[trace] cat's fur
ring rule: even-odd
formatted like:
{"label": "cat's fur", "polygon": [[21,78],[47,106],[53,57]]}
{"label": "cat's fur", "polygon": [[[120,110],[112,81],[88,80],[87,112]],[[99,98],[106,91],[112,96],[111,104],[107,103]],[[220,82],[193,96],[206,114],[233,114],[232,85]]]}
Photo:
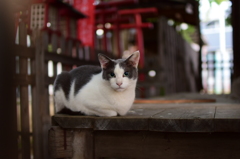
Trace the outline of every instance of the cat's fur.
{"label": "cat's fur", "polygon": [[135,51],[131,56],[126,59],[120,59],[114,60],[104,55],[100,54],[98,56],[101,67],[88,65],[78,67],[69,72],[64,72],[58,75],[55,81],[54,86],[54,94],[56,113],[76,114],[80,114],[102,116],[108,116],[125,115],[131,107],[135,97],[135,91],[138,74],[137,70],[137,66],[139,61],[140,55],[139,51]]}

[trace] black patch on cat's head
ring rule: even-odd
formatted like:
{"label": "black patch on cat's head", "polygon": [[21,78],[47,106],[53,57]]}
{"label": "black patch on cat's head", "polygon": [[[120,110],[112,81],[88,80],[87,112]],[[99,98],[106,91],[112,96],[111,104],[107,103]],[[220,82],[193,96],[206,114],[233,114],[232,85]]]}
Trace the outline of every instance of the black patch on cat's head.
{"label": "black patch on cat's head", "polygon": [[136,79],[138,76],[138,72],[137,68],[140,57],[140,55],[139,51],[137,51],[135,52],[130,56],[126,59],[121,59],[125,61],[122,61],[120,64],[119,62],[120,66],[121,67],[124,69],[125,73],[126,71],[129,72],[128,78]]}
{"label": "black patch on cat's head", "polygon": [[111,79],[110,78],[109,74],[113,72],[114,72],[115,66],[118,64],[114,61],[116,60],[111,60],[113,61],[109,62],[106,68],[102,68],[103,72],[102,75],[103,79],[107,80]]}
{"label": "black patch on cat's head", "polygon": [[116,61],[103,54],[98,54],[98,58],[103,72],[102,74],[102,78],[106,80],[109,80],[110,79],[109,74],[112,72],[114,72],[115,65],[118,63],[114,62]]}
{"label": "black patch on cat's head", "polygon": [[[136,62],[134,62],[133,57],[133,55],[126,59],[120,59],[114,60],[110,58],[105,55],[99,54],[99,59],[103,72],[103,76],[102,74],[103,79],[108,80],[112,77],[109,76],[110,73],[114,72],[114,70],[117,64],[119,64],[120,67],[124,69],[124,71],[129,73],[128,78],[136,79],[138,76],[137,65],[138,61]],[[137,60],[139,60],[138,58]]]}
{"label": "black patch on cat's head", "polygon": [[132,63],[126,60],[123,62],[119,63],[120,67],[124,69],[125,72],[129,72],[128,78],[133,79],[137,79],[138,75],[138,71],[137,68],[132,65]]}

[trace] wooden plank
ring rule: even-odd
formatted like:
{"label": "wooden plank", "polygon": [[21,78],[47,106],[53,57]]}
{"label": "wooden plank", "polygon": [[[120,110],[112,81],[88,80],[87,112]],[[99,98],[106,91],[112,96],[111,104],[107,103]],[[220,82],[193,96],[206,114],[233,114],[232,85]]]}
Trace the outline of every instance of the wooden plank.
{"label": "wooden plank", "polygon": [[[52,120],[55,124],[53,125],[58,125],[64,128],[92,128],[95,130],[145,130],[165,132],[214,132],[216,127],[215,124],[215,120],[216,108],[219,104],[208,105],[202,104],[164,104],[160,105],[154,104],[135,104],[132,110],[131,109],[126,116],[109,117],[80,116],[59,115],[55,115]],[[239,127],[237,124],[240,117],[232,119],[232,122],[237,122],[236,124],[231,126],[235,131],[240,132],[238,129]],[[225,131],[232,132],[231,128]],[[230,119],[226,118],[222,120],[228,121]],[[226,110],[228,105],[224,105],[221,107],[226,107]],[[236,105],[236,109],[240,109]]]}
{"label": "wooden plank", "polygon": [[99,63],[97,62],[83,60],[76,58],[74,58],[70,56],[62,54],[58,54],[45,52],[45,60],[47,61],[52,60],[54,62],[61,62],[62,64],[69,65],[78,65],[76,66],[85,65],[99,65]]}
{"label": "wooden plank", "polygon": [[191,106],[184,104],[186,105],[178,105],[172,106],[174,105],[165,106],[165,108],[162,108],[162,111],[151,117],[150,121],[149,122],[149,130],[155,131],[168,132],[212,132],[214,127],[213,122],[214,117],[215,113],[215,107],[213,106],[208,106],[197,104],[199,105],[191,105]]}
{"label": "wooden plank", "polygon": [[[22,153],[22,158],[26,159],[30,159],[30,136],[28,135],[30,130],[29,113],[29,98],[28,85],[23,85],[21,86],[20,87],[20,96],[21,122],[21,133],[22,133],[21,137]],[[27,44],[26,39],[27,41],[26,23],[22,21],[22,22],[19,23],[19,44],[25,46],[25,48]],[[19,60],[19,71],[21,75],[23,75],[27,76],[28,74],[28,59],[23,57],[20,57]]]}
{"label": "wooden plank", "polygon": [[216,110],[215,119],[239,119],[240,117],[240,104],[219,104],[219,106],[217,106]]}
{"label": "wooden plank", "polygon": [[49,158],[45,156],[46,154],[46,147],[48,146],[43,144],[47,142],[45,142],[47,138],[47,137],[43,135],[47,133],[47,132],[48,131],[44,132],[44,126],[47,122],[51,122],[46,120],[44,112],[44,108],[46,108],[45,89],[46,87],[44,79],[45,76],[44,53],[47,47],[48,38],[47,33],[47,32],[42,31],[44,32],[39,33],[39,35],[36,39],[36,49],[35,56],[36,56],[34,64],[35,67],[34,72],[36,76],[36,84],[33,88],[33,103],[32,112],[34,115],[32,120],[33,122],[33,140],[34,140],[33,144],[34,156],[38,156],[38,158]]}
{"label": "wooden plank", "polygon": [[108,118],[102,117],[100,118],[96,118],[95,121],[95,125],[94,129],[97,130],[148,130],[148,118],[143,118],[145,117],[139,118],[130,117],[128,118],[114,117]]}
{"label": "wooden plank", "polygon": [[212,132],[214,127],[213,122],[214,117],[215,113],[215,105],[211,106],[205,106],[205,104],[163,104],[159,105],[155,104],[134,104],[134,108],[151,109],[155,110],[156,114],[152,116],[151,117],[149,121],[149,130],[155,131],[170,132]]}
{"label": "wooden plank", "polygon": [[52,122],[54,122],[56,126],[57,125],[63,128],[93,128],[94,126],[94,121],[95,117],[87,116],[73,116],[67,115],[57,114],[52,117]]}
{"label": "wooden plank", "polygon": [[157,111],[153,109],[134,109],[132,110],[131,110],[124,116],[111,117],[107,117],[95,118],[95,125],[94,129],[97,130],[148,130],[149,128],[149,118],[155,114],[156,114],[158,110]]}
{"label": "wooden plank", "polygon": [[16,50],[14,54],[15,56],[19,56],[20,57],[34,59],[35,57],[35,49],[30,47],[27,47],[23,45],[15,45],[15,48]]}
{"label": "wooden plank", "polygon": [[60,126],[63,128],[92,128],[95,130],[148,130],[148,123],[149,117],[155,114],[156,114],[156,110],[151,110],[145,109],[147,110],[140,109],[136,109],[134,110],[130,110],[127,115],[123,116],[109,117],[105,117],[85,116],[74,116],[59,114],[53,115],[52,120],[55,126],[56,125]]}
{"label": "wooden plank", "polygon": [[238,104],[228,104],[220,106],[219,105],[216,109],[216,113],[215,115],[214,126],[215,124],[214,131],[217,132],[240,132],[240,105]]}
{"label": "wooden plank", "polygon": [[45,79],[44,77],[48,76],[48,62],[45,61],[44,55],[44,51],[48,49],[49,44],[47,40],[51,37],[49,34],[44,34],[43,38],[41,39],[44,41],[42,47],[42,51],[43,57],[41,63],[42,61],[42,69],[44,76],[41,77],[41,78],[44,82],[43,81],[44,87],[44,94],[40,95],[43,97],[41,99],[43,100],[42,111],[42,123],[43,123],[42,127],[43,149],[43,154],[44,158],[49,158],[49,153],[47,149],[45,147],[49,146],[48,145],[48,139],[47,141],[48,135],[48,131],[51,126],[51,119],[49,111],[50,111],[49,106],[50,105],[49,102],[49,85],[46,85]]}
{"label": "wooden plank", "polygon": [[159,100],[149,99],[151,100],[143,99],[137,99],[133,102],[136,103],[151,104],[164,104],[173,103],[177,104],[184,103],[212,103],[217,101],[214,99],[177,99],[173,100],[175,99],[167,100]]}
{"label": "wooden plank", "polygon": [[14,76],[15,84],[16,85],[26,86],[31,85],[35,85],[35,75],[22,74],[18,74]]}
{"label": "wooden plank", "polygon": [[178,158],[190,159],[194,158],[199,159],[209,159],[216,158],[223,159],[227,158],[236,159],[240,158],[240,133],[211,133],[213,134],[205,133],[167,133],[144,131],[95,131],[95,158],[103,157],[122,158],[153,159],[151,158],[174,159],[180,159]]}
{"label": "wooden plank", "polygon": [[181,117],[186,113],[187,113],[187,110],[183,108],[179,108],[175,107],[176,108],[172,108],[162,109],[162,111],[152,117],[149,123],[149,130],[153,131],[170,132],[185,132],[186,130],[186,119],[182,119]]}
{"label": "wooden plank", "polygon": [[74,133],[71,131],[64,130],[59,127],[52,127],[49,131],[48,135],[49,147],[49,152],[51,157],[54,158],[63,158],[72,157],[73,153],[73,148],[72,144],[74,136]]}
{"label": "wooden plank", "polygon": [[49,143],[49,151],[52,158],[64,158],[83,159],[93,159],[93,131],[90,129],[75,129],[74,131],[71,129],[63,129],[59,127],[53,126],[49,131],[49,137],[48,135]]}
{"label": "wooden plank", "polygon": [[187,108],[188,110],[186,114],[181,118],[186,119],[186,132],[213,132],[214,126],[214,121],[215,109],[217,109],[213,106],[199,105],[201,106],[194,108],[196,107],[191,107]]}

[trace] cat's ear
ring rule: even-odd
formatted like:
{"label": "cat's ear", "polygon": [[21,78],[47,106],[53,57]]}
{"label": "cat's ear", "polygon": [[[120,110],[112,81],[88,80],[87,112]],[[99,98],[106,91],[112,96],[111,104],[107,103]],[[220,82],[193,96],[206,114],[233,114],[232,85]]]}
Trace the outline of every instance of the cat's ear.
{"label": "cat's ear", "polygon": [[137,68],[139,61],[140,57],[140,53],[141,52],[137,51],[135,52],[129,57],[125,60],[127,62],[131,65]]}
{"label": "cat's ear", "polygon": [[110,58],[105,55],[101,54],[98,54],[98,58],[101,66],[101,68],[106,68],[111,60]]}
{"label": "cat's ear", "polygon": [[130,51],[126,50],[123,52],[122,59],[126,59],[131,56],[131,55]]}

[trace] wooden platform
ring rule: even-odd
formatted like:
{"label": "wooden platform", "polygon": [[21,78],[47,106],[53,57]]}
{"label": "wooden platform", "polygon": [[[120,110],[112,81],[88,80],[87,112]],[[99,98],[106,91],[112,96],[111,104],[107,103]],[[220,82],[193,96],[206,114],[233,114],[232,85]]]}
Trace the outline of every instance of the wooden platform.
{"label": "wooden platform", "polygon": [[[215,102],[203,103],[162,104],[134,104],[133,107],[126,116],[110,117],[76,116],[56,115],[52,117],[53,125],[49,132],[50,152],[54,158],[82,158],[86,159],[106,157],[129,158],[156,158],[177,159],[182,158],[186,159],[199,158],[217,158],[228,159],[233,158],[240,159],[240,103],[229,98],[216,96],[207,96],[208,98],[204,97],[204,99],[215,99]],[[153,99],[156,100],[177,100],[186,98],[191,99],[196,98],[196,96],[186,95],[179,95],[181,96],[170,97],[163,99]],[[198,99],[203,99],[202,96],[197,95]]]}

